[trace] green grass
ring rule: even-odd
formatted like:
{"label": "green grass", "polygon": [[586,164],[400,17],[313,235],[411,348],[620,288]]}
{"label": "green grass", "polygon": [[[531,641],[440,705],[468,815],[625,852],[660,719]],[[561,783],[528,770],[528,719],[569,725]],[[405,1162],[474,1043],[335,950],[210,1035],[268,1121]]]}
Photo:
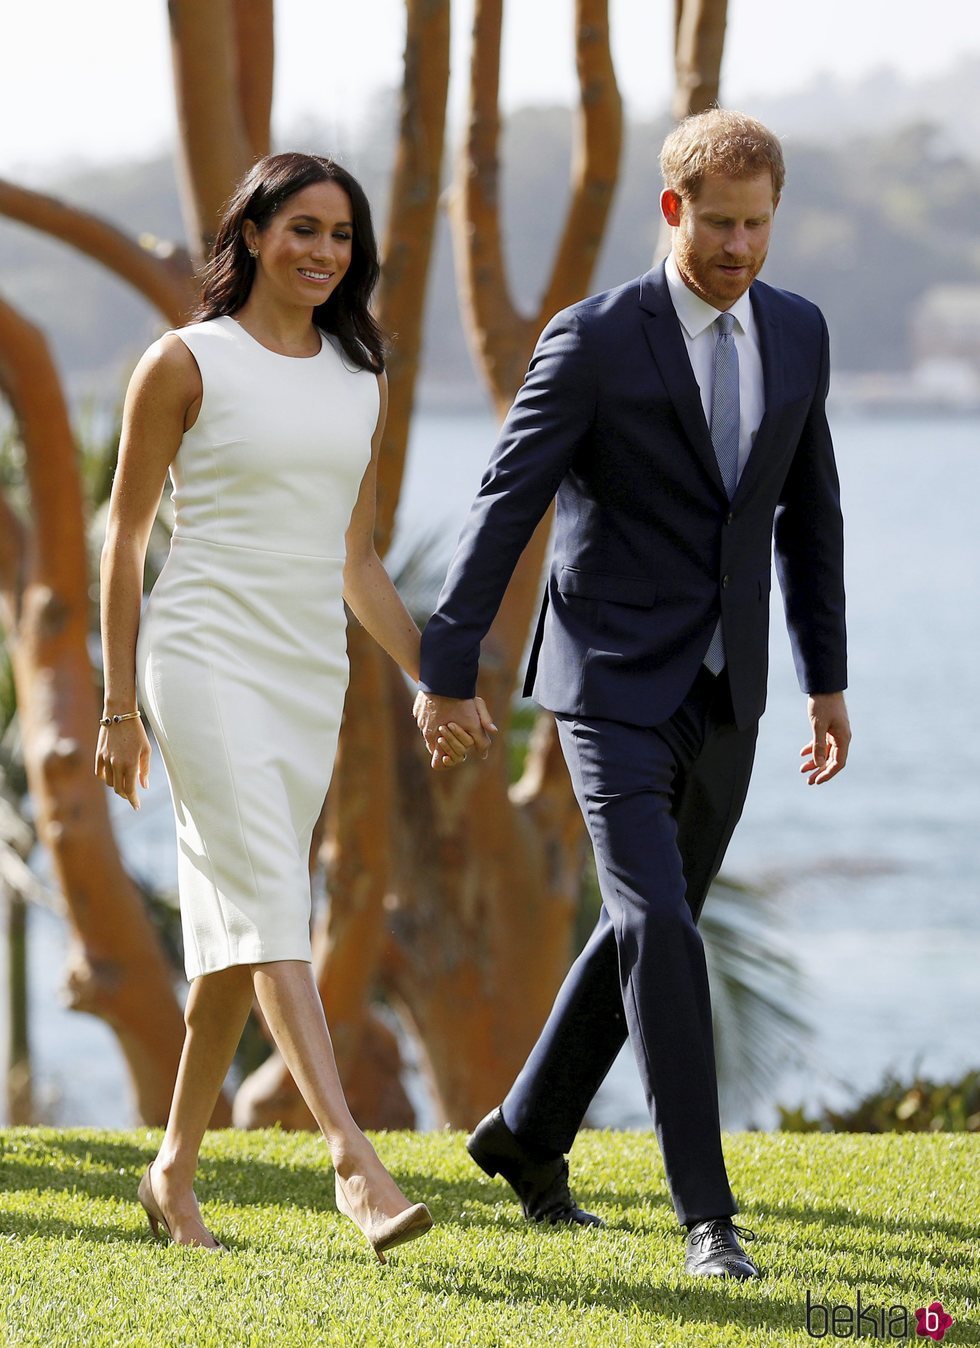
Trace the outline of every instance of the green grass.
{"label": "green grass", "polygon": [[743,1209],[740,1220],[760,1234],[752,1250],[765,1276],[754,1284],[691,1281],[680,1272],[681,1238],[669,1203],[656,1144],[649,1134],[583,1133],[571,1157],[575,1193],[608,1222],[604,1231],[527,1227],[502,1182],[488,1180],[468,1161],[460,1134],[388,1134],[376,1138],[379,1150],[409,1195],[427,1200],[439,1225],[428,1237],[394,1252],[382,1269],[352,1225],[336,1214],[323,1143],[309,1134],[231,1132],[208,1135],[197,1186],[206,1219],[232,1252],[221,1256],[154,1243],[134,1198],[139,1174],[154,1152],[158,1133],[44,1129],[0,1131],[0,1341],[9,1345],[192,1345],[196,1348],[279,1345],[520,1345],[780,1345],[812,1344],[804,1323],[804,1294],[827,1303],[870,1303],[914,1309],[939,1298],[957,1321],[945,1343],[979,1343],[977,1226],[980,1215],[980,1138],[974,1135],[850,1135],[734,1134],[726,1142],[730,1172]]}

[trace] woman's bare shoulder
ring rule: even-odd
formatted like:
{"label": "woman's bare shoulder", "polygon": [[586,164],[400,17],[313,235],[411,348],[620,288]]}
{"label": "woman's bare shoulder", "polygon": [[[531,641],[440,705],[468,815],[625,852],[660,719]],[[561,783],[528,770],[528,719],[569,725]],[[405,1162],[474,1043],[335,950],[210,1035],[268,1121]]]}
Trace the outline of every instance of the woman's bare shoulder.
{"label": "woman's bare shoulder", "polygon": [[135,368],[132,382],[141,389],[162,396],[186,397],[188,403],[199,397],[202,391],[202,379],[197,361],[189,348],[175,331],[165,333],[147,348]]}

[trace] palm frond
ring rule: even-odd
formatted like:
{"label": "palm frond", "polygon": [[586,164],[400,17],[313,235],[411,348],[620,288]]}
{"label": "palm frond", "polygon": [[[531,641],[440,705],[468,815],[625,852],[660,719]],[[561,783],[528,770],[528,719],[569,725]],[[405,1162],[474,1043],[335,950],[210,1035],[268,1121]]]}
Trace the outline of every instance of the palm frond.
{"label": "palm frond", "polygon": [[698,925],[704,939],[711,986],[717,1072],[723,1116],[743,1118],[750,1109],[766,1099],[787,1065],[804,1063],[813,1031],[806,1010],[806,993],[803,972],[779,928],[779,911],[773,891],[720,876],[715,883]]}

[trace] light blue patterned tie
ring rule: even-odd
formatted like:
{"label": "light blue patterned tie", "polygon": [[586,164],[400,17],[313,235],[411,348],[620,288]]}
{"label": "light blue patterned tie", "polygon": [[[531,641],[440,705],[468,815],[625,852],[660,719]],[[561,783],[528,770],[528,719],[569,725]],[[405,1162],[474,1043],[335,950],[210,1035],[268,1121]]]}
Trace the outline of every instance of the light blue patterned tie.
{"label": "light blue patterned tie", "polygon": [[[732,313],[721,313],[715,321],[716,334],[713,364],[710,433],[723,482],[730,500],[734,496],[737,485],[740,420],[739,365],[733,330],[735,321]],[[719,618],[703,663],[714,674],[719,674],[726,664],[721,620]]]}

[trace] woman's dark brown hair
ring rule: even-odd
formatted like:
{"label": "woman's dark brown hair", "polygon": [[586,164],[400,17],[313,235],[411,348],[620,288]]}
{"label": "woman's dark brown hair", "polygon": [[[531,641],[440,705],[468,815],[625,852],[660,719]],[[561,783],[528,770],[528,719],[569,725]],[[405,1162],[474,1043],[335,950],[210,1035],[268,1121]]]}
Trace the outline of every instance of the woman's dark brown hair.
{"label": "woman's dark brown hair", "polygon": [[244,305],[254,281],[256,263],[248,252],[242,233],[243,222],[250,219],[260,232],[291,196],[314,183],[333,182],[343,189],[350,199],[352,216],[352,254],[349,269],[329,298],[313,310],[313,322],[324,332],[336,336],[351,363],[380,373],[384,369],[385,337],[369,310],[370,300],[381,272],[368,198],[353,175],[329,158],[290,152],[263,157],[253,165],[230,197],[218,230],[203,281],[201,299],[193,316],[195,322],[235,313]]}

